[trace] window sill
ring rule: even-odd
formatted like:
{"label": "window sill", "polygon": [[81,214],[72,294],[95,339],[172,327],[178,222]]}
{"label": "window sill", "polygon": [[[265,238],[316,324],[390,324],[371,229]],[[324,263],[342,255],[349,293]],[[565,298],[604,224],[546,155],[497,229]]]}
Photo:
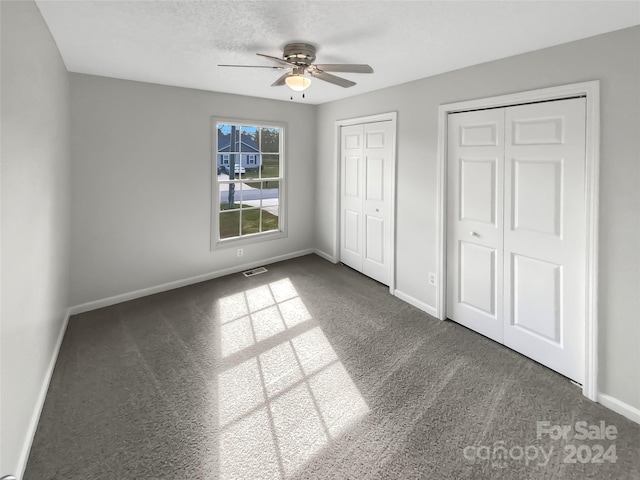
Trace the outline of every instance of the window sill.
{"label": "window sill", "polygon": [[257,244],[268,241],[287,237],[287,231],[273,231],[271,232],[252,234],[240,237],[229,238],[222,240],[216,240],[212,242],[212,251],[230,247],[234,247],[251,244]]}

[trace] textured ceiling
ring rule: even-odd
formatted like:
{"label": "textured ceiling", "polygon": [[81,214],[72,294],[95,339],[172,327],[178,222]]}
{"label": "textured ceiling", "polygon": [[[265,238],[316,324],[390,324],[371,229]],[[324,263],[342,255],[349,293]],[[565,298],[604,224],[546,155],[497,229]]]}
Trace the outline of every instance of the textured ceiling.
{"label": "textured ceiling", "polygon": [[300,41],[317,45],[317,63],[367,63],[374,67],[375,74],[338,74],[359,83],[347,89],[315,80],[303,99],[294,93],[294,101],[318,104],[488,61],[571,41],[640,24],[640,1],[326,1],[318,0],[277,1],[60,1],[38,0],[37,4],[54,37],[69,71],[170,85],[284,100],[289,100],[292,93],[286,86],[270,87],[271,83],[283,73],[278,70],[217,67],[218,63],[232,64],[275,65],[267,59],[256,56],[255,52],[280,57],[285,43]]}

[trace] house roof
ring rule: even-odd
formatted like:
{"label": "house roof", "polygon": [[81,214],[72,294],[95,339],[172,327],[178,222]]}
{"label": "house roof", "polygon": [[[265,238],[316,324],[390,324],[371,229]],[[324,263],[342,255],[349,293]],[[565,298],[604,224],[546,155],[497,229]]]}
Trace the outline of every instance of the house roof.
{"label": "house roof", "polygon": [[[259,146],[250,135],[243,133],[240,138],[237,138],[233,150],[235,152],[252,152],[259,153]],[[218,130],[218,152],[228,152],[233,151],[230,149],[231,139],[231,134],[225,134]]]}

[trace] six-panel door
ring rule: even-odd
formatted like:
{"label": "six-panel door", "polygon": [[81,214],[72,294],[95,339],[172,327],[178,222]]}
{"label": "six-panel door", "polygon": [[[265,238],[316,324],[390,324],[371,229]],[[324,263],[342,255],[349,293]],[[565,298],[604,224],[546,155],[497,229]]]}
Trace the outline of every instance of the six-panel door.
{"label": "six-panel door", "polygon": [[448,249],[447,313],[449,318],[499,342],[503,340],[502,311],[503,219],[504,110],[500,109],[453,115],[449,115],[448,156]]}
{"label": "six-panel door", "polygon": [[585,199],[585,98],[511,107],[506,110],[505,192],[504,269],[505,293],[504,344],[545,365],[580,383],[584,380],[585,285],[586,214]]}
{"label": "six-panel door", "polygon": [[450,318],[491,338],[579,382],[583,382],[584,370],[585,221],[585,99],[579,98],[449,115],[448,131],[448,170],[447,313]]}
{"label": "six-panel door", "polygon": [[391,121],[342,127],[341,132],[341,261],[347,265],[384,284],[390,284],[391,231],[390,226],[392,201],[390,197],[393,162],[392,153],[393,137],[393,125]]}

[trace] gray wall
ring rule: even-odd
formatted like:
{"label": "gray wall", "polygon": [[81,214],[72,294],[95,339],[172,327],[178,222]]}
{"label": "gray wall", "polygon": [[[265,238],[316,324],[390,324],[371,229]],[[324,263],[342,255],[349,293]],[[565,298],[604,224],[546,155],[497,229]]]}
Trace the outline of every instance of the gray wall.
{"label": "gray wall", "polygon": [[316,240],[318,250],[333,253],[336,226],[334,220],[336,190],[334,164],[335,120],[393,111],[398,111],[396,268],[397,289],[430,306],[435,306],[436,288],[428,285],[426,272],[436,272],[436,189],[437,111],[441,104],[592,80],[601,81],[601,127],[599,325],[600,391],[640,409],[640,321],[640,135],[640,26],[616,32],[475,66],[355,97],[318,106],[317,197],[332,200],[332,208],[317,208]]}
{"label": "gray wall", "polygon": [[[72,154],[72,220],[71,305],[77,305],[273,257],[311,248],[314,227],[315,111],[314,106],[76,74],[71,74]],[[288,237],[243,246],[244,256],[237,259],[234,247],[210,251],[211,197],[211,116],[286,122],[289,128],[287,132],[288,154],[286,161],[288,196]]]}
{"label": "gray wall", "polygon": [[68,75],[54,42],[34,2],[1,2],[1,136],[1,217],[2,289],[0,359],[0,474],[19,473],[25,461],[23,447],[30,442],[31,423],[39,405],[39,399],[65,318],[68,300],[69,228],[69,187],[70,165],[69,140],[69,86]]}

